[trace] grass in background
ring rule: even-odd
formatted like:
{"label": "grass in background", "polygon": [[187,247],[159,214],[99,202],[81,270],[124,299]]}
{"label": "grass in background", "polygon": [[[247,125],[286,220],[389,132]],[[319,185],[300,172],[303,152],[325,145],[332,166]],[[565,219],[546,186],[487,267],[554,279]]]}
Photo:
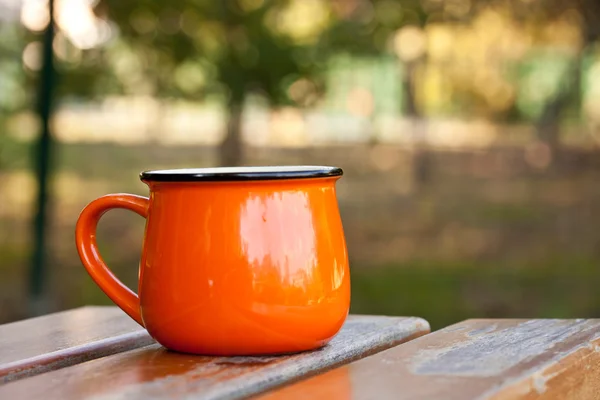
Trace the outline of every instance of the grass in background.
{"label": "grass in background", "polygon": [[458,263],[423,262],[389,265],[377,268],[352,268],[352,302],[351,313],[418,316],[428,320],[434,330],[468,318],[576,318],[597,317],[600,313],[600,293],[597,289],[600,278],[600,266],[593,262],[585,260],[553,260],[542,264],[519,267],[510,266]]}

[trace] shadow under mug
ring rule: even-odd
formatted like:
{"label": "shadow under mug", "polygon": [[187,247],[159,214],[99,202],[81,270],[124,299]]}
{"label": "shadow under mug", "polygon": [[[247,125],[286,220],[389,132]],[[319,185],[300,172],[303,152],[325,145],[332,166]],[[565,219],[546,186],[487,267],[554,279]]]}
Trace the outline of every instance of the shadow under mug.
{"label": "shadow under mug", "polygon": [[[166,348],[180,352],[209,355],[254,355],[291,353],[322,347],[339,332],[348,314],[350,299],[350,280],[346,244],[336,196],[335,183],[343,175],[340,168],[316,166],[188,169],[141,172],[141,180],[149,186],[150,198],[127,194],[110,194],[94,200],[84,208],[77,222],[76,243],[81,261],[93,279],[108,297],[148,331],[151,336]],[[96,242],[97,223],[104,213],[113,208],[128,209],[147,219],[139,272],[138,296],[118,280],[102,260]]]}

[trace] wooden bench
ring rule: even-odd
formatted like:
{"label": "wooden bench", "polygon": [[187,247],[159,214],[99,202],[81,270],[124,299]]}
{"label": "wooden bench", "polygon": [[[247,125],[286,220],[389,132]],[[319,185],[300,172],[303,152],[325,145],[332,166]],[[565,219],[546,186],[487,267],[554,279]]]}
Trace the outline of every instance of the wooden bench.
{"label": "wooden bench", "polygon": [[320,350],[279,357],[203,357],[170,352],[154,342],[143,329],[114,307],[88,307],[0,326],[0,399],[110,399],[114,398],[153,399],[189,398],[200,399],[230,399],[253,398],[260,400],[303,399],[449,399],[600,399],[600,320],[468,320],[429,334],[428,323],[420,318],[369,316],[350,316],[339,335],[327,346]]}
{"label": "wooden bench", "polygon": [[446,399],[600,399],[600,320],[468,320],[315,377],[260,396],[259,400],[302,399]]}
{"label": "wooden bench", "polygon": [[6,382],[79,363],[101,357],[148,345],[154,342],[143,328],[130,318],[126,318],[123,312],[115,307],[85,307],[75,310],[57,313],[8,324],[0,325],[0,382]]}
{"label": "wooden bench", "polygon": [[0,366],[5,384],[0,387],[0,399],[17,399],[40,398],[44,400],[78,398],[165,398],[192,396],[205,399],[242,398],[263,393],[268,390],[308,377],[365,357],[428,333],[430,328],[427,322],[419,318],[372,316],[350,316],[341,331],[330,344],[319,350],[281,357],[206,357],[181,354],[168,351],[151,340],[148,335],[122,312],[114,307],[94,307],[80,309],[0,326]]}

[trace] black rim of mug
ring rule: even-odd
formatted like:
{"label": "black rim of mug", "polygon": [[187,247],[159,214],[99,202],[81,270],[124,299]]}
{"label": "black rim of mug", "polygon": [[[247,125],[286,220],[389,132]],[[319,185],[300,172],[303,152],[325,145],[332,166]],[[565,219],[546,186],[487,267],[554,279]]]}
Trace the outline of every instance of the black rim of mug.
{"label": "black rim of mug", "polygon": [[245,181],[268,180],[279,180],[334,177],[343,175],[343,171],[340,167],[324,166],[258,166],[236,167],[200,168],[157,170],[145,171],[140,174],[141,181],[168,182],[196,182],[207,181],[211,182],[220,181]]}

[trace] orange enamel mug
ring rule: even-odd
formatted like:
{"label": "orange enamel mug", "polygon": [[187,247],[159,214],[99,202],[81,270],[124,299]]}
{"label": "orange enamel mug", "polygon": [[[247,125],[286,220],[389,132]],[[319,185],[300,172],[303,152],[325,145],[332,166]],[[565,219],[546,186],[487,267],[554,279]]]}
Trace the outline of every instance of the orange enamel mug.
{"label": "orange enamel mug", "polygon": [[[148,331],[155,340],[168,349],[186,353],[222,356],[280,354],[304,351],[324,346],[338,333],[348,314],[350,299],[350,280],[346,244],[336,196],[335,182],[342,176],[341,168],[317,166],[286,166],[160,170],[140,173],[141,180],[149,186],[150,198],[127,194],[111,194],[96,199],[84,208],[76,225],[76,244],[81,261],[93,279],[111,300]],[[113,208],[127,209],[147,218],[139,274],[138,295],[121,283],[103,262],[96,243],[96,227],[102,215]]]}

